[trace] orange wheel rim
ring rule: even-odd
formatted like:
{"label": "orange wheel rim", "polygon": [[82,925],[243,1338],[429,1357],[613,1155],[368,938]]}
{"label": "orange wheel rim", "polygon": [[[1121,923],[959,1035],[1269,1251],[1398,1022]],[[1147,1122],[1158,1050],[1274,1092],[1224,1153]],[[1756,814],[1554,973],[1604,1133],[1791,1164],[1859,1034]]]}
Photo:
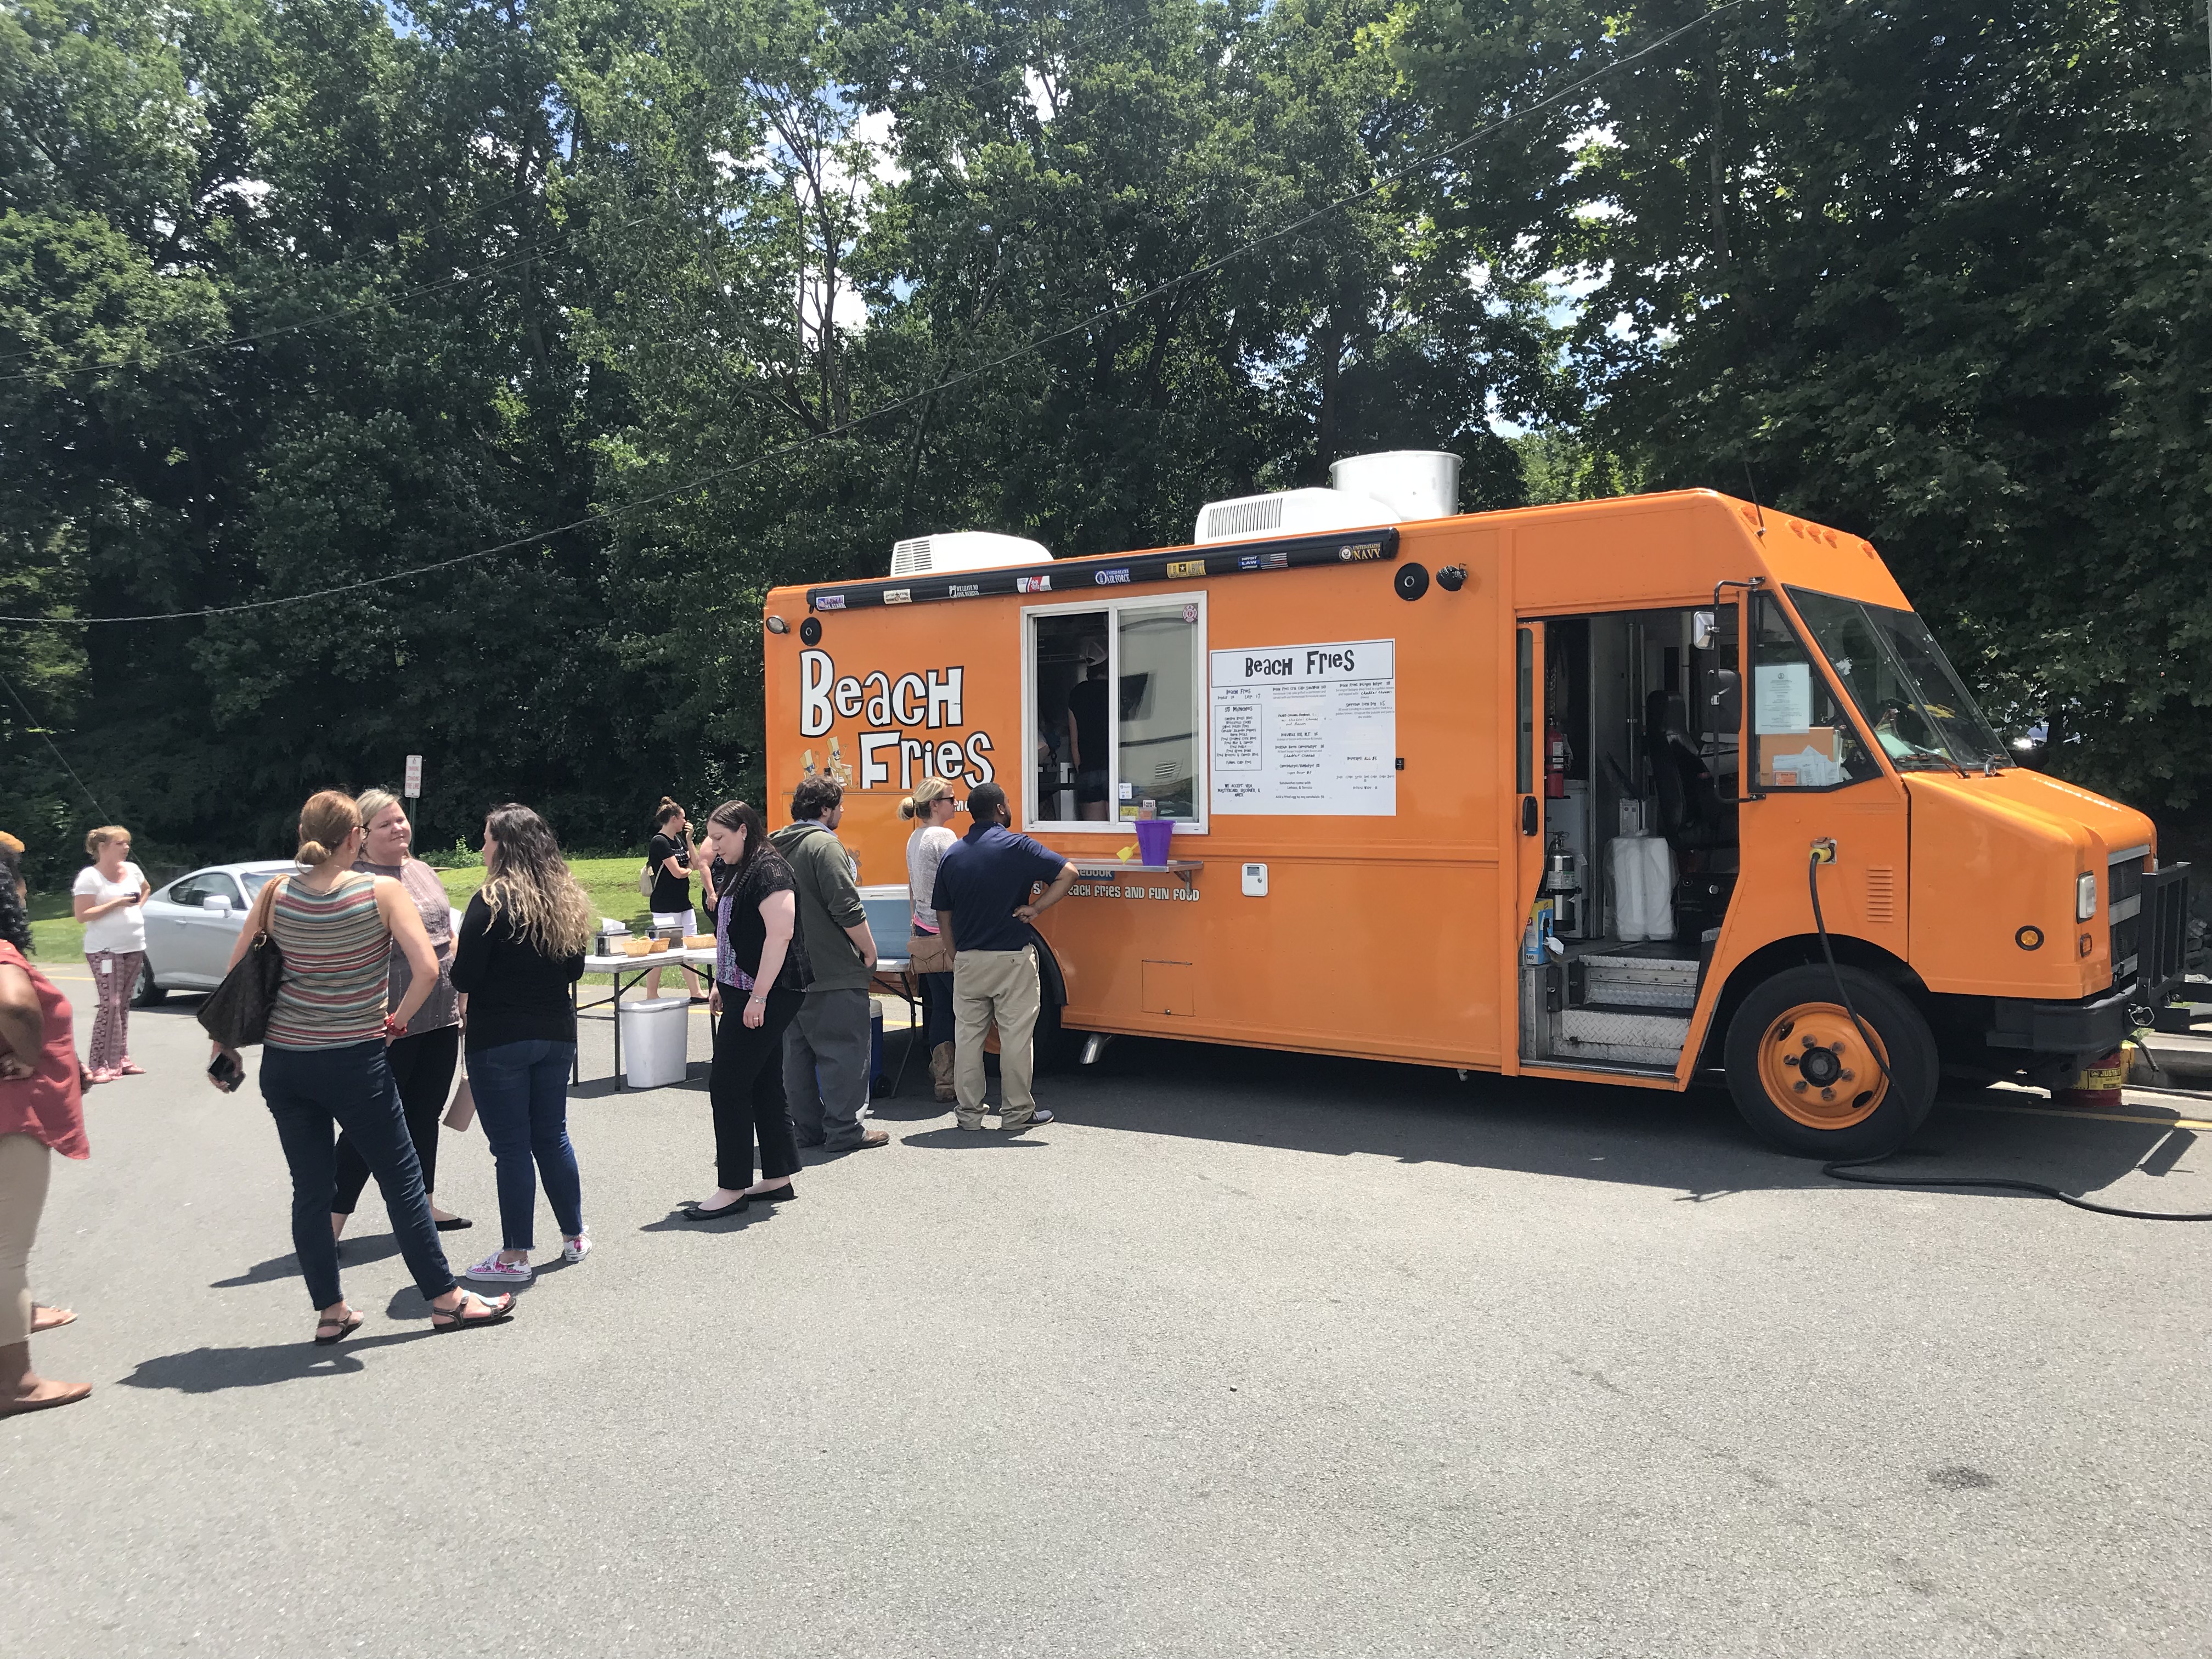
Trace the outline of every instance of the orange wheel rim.
{"label": "orange wheel rim", "polygon": [[1795,1006],[1771,1022],[1759,1042],[1759,1076],[1770,1100],[1787,1116],[1807,1127],[1838,1131],[1862,1122],[1879,1108],[1887,1089],[1887,1053],[1878,1046],[1871,1057],[1847,1010],[1838,1004],[1813,1003]]}

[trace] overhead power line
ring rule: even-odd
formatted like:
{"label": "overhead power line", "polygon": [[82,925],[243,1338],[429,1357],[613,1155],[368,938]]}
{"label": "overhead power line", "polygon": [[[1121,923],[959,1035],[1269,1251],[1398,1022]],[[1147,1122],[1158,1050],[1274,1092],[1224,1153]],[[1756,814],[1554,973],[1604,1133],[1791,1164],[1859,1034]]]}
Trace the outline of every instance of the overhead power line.
{"label": "overhead power line", "polygon": [[1091,314],[1079,322],[1035,337],[1020,345],[862,415],[761,451],[746,460],[695,475],[674,485],[562,524],[465,553],[383,574],[299,593],[191,611],[99,617],[0,617],[0,623],[24,626],[75,627],[196,619],[272,609],[407,580],[621,519],[678,495],[738,476],[818,443],[849,434],[1071,337],[1089,332],[1103,322],[1209,276],[1234,262],[1292,236],[1544,110],[1556,106],[1594,83],[1651,55],[1749,0],[1727,0],[1628,54],[1423,156],[1407,168],[1322,206],[1288,223]]}
{"label": "overhead power line", "polygon": [[45,726],[40,726],[10,682],[0,676],[0,685],[4,685],[10,698],[22,714],[29,729],[37,732],[64,770],[93,806],[95,812],[105,817],[109,816],[93,793],[75,771]]}

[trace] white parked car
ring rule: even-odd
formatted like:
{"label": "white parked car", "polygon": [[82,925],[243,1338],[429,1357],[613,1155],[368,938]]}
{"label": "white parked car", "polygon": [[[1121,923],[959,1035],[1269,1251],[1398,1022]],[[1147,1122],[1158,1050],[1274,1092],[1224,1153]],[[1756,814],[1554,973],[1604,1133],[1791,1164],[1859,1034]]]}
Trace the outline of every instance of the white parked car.
{"label": "white parked car", "polygon": [[140,1007],[157,1003],[171,990],[212,990],[222,981],[233,947],[255,896],[272,877],[296,872],[300,866],[291,860],[265,860],[208,866],[182,877],[155,890],[143,906],[148,948],[133,1000]]}
{"label": "white parked car", "polygon": [[[141,1007],[161,1002],[169,991],[212,991],[224,978],[232,949],[256,896],[272,877],[297,873],[301,866],[293,861],[278,860],[225,864],[199,869],[155,890],[143,905],[148,950],[132,1001]],[[451,927],[457,936],[464,912],[456,907],[450,909]]]}

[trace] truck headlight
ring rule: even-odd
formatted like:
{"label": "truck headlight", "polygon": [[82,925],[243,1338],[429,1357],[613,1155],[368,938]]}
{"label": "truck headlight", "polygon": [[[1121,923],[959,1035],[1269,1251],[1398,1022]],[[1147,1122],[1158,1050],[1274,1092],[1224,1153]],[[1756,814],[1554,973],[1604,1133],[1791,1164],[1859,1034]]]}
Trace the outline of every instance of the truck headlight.
{"label": "truck headlight", "polygon": [[2087,921],[2095,915],[2097,902],[2097,880],[2094,872],[2079,875],[2076,884],[2076,919],[2080,921]]}

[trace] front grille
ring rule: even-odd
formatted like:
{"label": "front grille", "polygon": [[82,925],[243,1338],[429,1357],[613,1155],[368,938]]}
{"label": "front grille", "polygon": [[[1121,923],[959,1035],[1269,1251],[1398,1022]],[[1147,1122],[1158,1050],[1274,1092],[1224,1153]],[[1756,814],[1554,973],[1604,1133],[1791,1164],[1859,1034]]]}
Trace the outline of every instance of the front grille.
{"label": "front grille", "polygon": [[2142,948],[2139,969],[2142,994],[2154,1007],[2178,989],[2185,976],[2189,915],[2187,864],[2176,864],[2154,870],[2145,879],[2138,939]]}
{"label": "front grille", "polygon": [[2136,978],[2140,964],[2146,848],[2136,848],[2113,860],[2108,866],[2106,903],[2114,988],[2124,988]]}

